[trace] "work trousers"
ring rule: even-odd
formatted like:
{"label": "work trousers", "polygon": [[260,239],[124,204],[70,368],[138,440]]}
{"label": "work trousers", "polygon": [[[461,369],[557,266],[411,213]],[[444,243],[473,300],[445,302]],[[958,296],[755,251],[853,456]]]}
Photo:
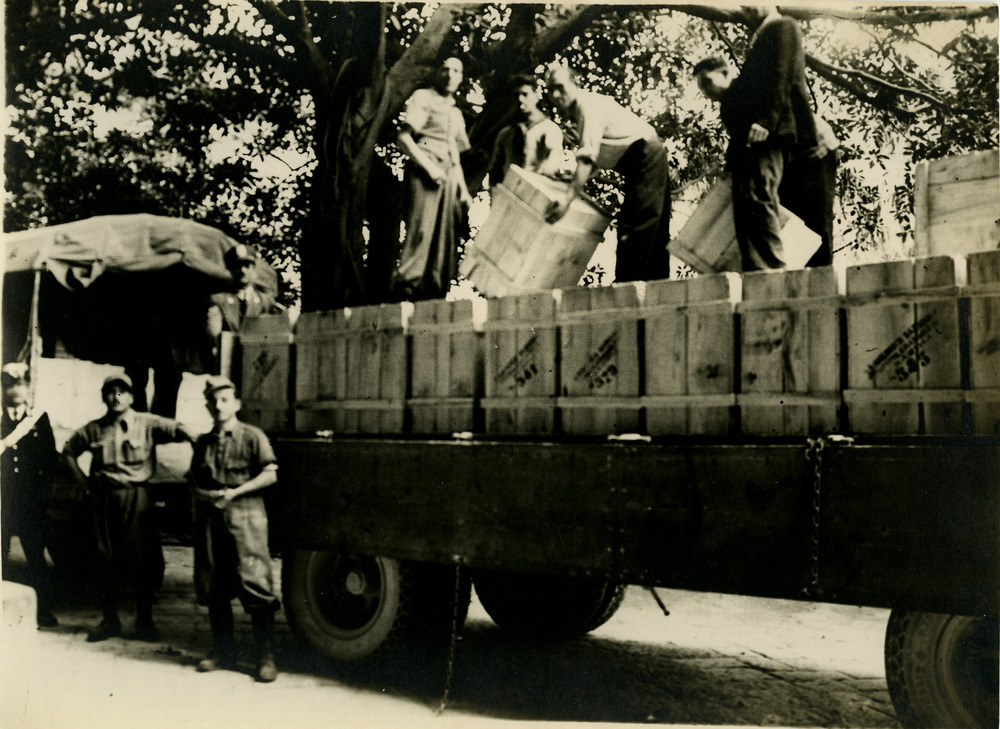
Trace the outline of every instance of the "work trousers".
{"label": "work trousers", "polygon": [[200,502],[195,505],[195,580],[196,594],[199,604],[209,606],[227,603],[238,596],[246,612],[278,610],[279,602],[274,593],[272,567],[268,543],[268,521],[263,496],[251,495],[238,498],[221,510],[211,504]]}
{"label": "work trousers", "polygon": [[836,189],[837,155],[835,151],[829,152],[821,158],[811,157],[808,151],[790,158],[787,162],[779,191],[781,205],[800,218],[807,227],[821,237],[821,245],[806,265],[812,267],[833,265],[833,227],[834,217],[833,208]]}
{"label": "work trousers", "polygon": [[733,213],[737,239],[741,251],[743,271],[778,269],[786,267],[781,237],[780,205],[779,190],[785,168],[786,152],[782,146],[766,142],[748,146],[733,165],[732,174],[733,196]]}
{"label": "work trousers", "polygon": [[[8,556],[13,535],[18,536],[26,558],[29,584],[36,592],[37,606],[39,610],[52,610],[52,586],[50,570],[44,555],[46,539],[46,523],[44,506],[33,505],[19,511],[13,499],[5,499],[0,510],[0,521],[2,521],[2,551],[4,572],[7,572]],[[23,499],[16,503],[23,505],[26,501]]]}
{"label": "work trousers", "polygon": [[620,282],[669,278],[669,224],[671,211],[669,165],[668,157],[661,141],[656,137],[634,143],[625,153],[615,168],[624,178],[624,198],[618,218],[618,240],[615,279]]}
{"label": "work trousers", "polygon": [[97,543],[101,602],[105,615],[117,614],[119,581],[127,580],[133,588],[137,607],[141,613],[150,609],[154,592],[158,588],[164,567],[163,552],[154,512],[155,502],[146,484],[140,484],[111,488],[105,480],[96,487],[95,524]]}

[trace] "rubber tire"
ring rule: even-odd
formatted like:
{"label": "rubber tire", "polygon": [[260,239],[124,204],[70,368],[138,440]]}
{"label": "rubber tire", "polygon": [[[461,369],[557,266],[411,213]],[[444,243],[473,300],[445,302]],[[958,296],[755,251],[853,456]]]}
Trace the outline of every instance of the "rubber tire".
{"label": "rubber tire", "polygon": [[[287,619],[294,632],[321,655],[337,661],[355,661],[375,655],[390,646],[405,633],[410,613],[411,586],[409,566],[394,559],[377,556],[356,556],[322,551],[292,550],[284,556],[282,571],[283,595]],[[346,588],[349,574],[364,575],[363,592],[358,595]]]}
{"label": "rubber tire", "polygon": [[411,615],[407,628],[409,635],[416,638],[437,638],[450,635],[454,624],[455,631],[460,631],[466,620],[471,599],[471,580],[467,569],[460,569],[456,593],[456,567],[452,566],[424,563],[413,563]]}
{"label": "rubber tire", "polygon": [[557,638],[572,638],[591,632],[608,621],[617,610],[624,598],[626,585],[598,580],[567,578],[488,571],[479,571],[472,576],[477,595],[485,610],[499,627],[517,634],[532,637]]}
{"label": "rubber tire", "polygon": [[891,698],[901,724],[908,729],[936,729],[940,727],[959,729],[996,729],[998,723],[998,659],[998,620],[931,613],[892,610],[887,626],[885,646],[886,677]]}

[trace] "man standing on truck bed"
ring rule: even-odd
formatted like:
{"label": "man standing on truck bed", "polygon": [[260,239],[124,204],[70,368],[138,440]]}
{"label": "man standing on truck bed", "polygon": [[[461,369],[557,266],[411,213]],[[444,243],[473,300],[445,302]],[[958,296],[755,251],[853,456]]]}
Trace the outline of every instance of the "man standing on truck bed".
{"label": "man standing on truck bed", "polygon": [[579,88],[571,70],[565,66],[555,66],[549,70],[547,77],[548,94],[555,105],[575,122],[579,130],[580,146],[576,153],[576,169],[565,198],[552,202],[545,218],[550,224],[565,216],[572,201],[583,192],[583,187],[597,169],[613,169],[624,177],[624,198],[618,218],[618,244],[615,276],[618,282],[669,278],[669,255],[666,250],[669,238],[670,200],[669,162],[662,142],[651,125],[609,97]]}
{"label": "man standing on truck bed", "polygon": [[224,376],[209,378],[204,391],[207,407],[214,421],[213,430],[197,440],[192,458],[191,473],[195,511],[195,586],[199,604],[208,606],[214,649],[196,666],[199,672],[236,668],[232,600],[236,596],[251,617],[256,645],[257,681],[272,682],[277,676],[273,652],[274,614],[280,604],[274,593],[271,562],[268,544],[268,524],[264,501],[260,491],[277,482],[277,461],[268,438],[259,428],[241,422],[237,417],[240,406],[234,383]]}
{"label": "man standing on truck bed", "polygon": [[779,189],[791,157],[815,148],[817,144],[816,126],[804,74],[805,63],[801,31],[794,19],[780,15],[775,6],[752,7],[758,22],[740,75],[722,90],[710,87],[713,77],[707,67],[699,63],[696,73],[702,93],[721,102],[721,117],[731,135],[726,157],[727,167],[732,171],[734,220],[744,271],[785,268],[785,258],[781,240],[780,201]]}
{"label": "man standing on truck bed", "polygon": [[516,75],[509,86],[516,96],[518,108],[518,121],[503,128],[498,135],[495,144],[489,174],[491,188],[502,182],[508,168],[514,164],[526,170],[554,178],[561,168],[563,155],[563,137],[561,129],[538,108],[539,98],[534,77],[525,75]]}
{"label": "man standing on truck bed", "polygon": [[193,441],[193,435],[180,423],[161,416],[133,410],[133,383],[127,374],[117,374],[105,378],[101,392],[108,413],[77,430],[66,443],[63,451],[74,465],[83,453],[90,452],[92,456],[87,486],[94,503],[100,576],[100,597],[103,616],[101,622],[86,635],[89,642],[102,641],[121,634],[122,628],[119,615],[118,586],[120,577],[127,577],[132,584],[136,603],[135,638],[149,642],[159,641],[159,635],[152,618],[153,595],[163,572],[163,552],[154,512],[154,498],[147,486],[156,469],[156,444],[166,442]]}

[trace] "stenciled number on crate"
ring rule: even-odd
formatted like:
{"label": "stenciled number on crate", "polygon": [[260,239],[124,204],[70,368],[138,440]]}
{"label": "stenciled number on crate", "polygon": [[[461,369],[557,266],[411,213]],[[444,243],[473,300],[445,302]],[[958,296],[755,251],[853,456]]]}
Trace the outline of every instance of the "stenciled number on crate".
{"label": "stenciled number on crate", "polygon": [[877,356],[867,369],[868,376],[873,382],[881,372],[890,368],[896,380],[901,382],[906,380],[922,366],[927,366],[932,359],[921,347],[939,332],[934,323],[935,317],[934,313],[929,313],[920,319],[911,327],[906,330]]}
{"label": "stenciled number on crate", "polygon": [[279,357],[273,356],[263,349],[254,359],[252,365],[252,377],[248,389],[251,394],[257,394],[262,388],[264,382],[268,376],[279,363]]}
{"label": "stenciled number on crate", "polygon": [[494,378],[495,383],[499,384],[508,380],[507,390],[514,390],[523,387],[534,377],[539,373],[538,367],[533,360],[538,345],[537,336],[533,335],[525,344],[499,371]]}
{"label": "stenciled number on crate", "polygon": [[617,340],[617,330],[606,338],[597,349],[590,353],[585,364],[577,370],[574,376],[575,380],[587,380],[589,389],[598,389],[611,383],[617,374],[617,367],[613,360],[616,358]]}

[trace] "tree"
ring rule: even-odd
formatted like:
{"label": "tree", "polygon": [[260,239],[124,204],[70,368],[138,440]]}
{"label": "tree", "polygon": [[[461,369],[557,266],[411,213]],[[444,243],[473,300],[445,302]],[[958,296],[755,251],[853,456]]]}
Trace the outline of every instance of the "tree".
{"label": "tree", "polygon": [[[680,185],[700,179],[717,164],[722,135],[711,113],[688,103],[690,62],[709,50],[729,53],[738,61],[746,47],[748,16],[742,9],[707,6],[630,7],[626,6],[452,5],[249,1],[225,3],[8,0],[7,97],[15,111],[6,144],[9,199],[4,211],[6,229],[57,222],[104,212],[147,211],[200,218],[261,247],[278,267],[300,264],[303,308],[309,310],[380,300],[394,262],[402,207],[393,122],[407,97],[426,80],[441,57],[455,49],[465,57],[467,80],[460,92],[473,146],[463,163],[473,188],[482,181],[495,132],[510,118],[510,102],[502,92],[510,76],[562,57],[584,71],[585,82],[646,113],[669,144]],[[811,50],[810,64],[817,98],[838,113],[832,121],[845,138],[859,136],[847,155],[878,157],[870,135],[854,134],[857,129],[894,130],[915,158],[996,145],[996,9],[991,6],[956,8],[894,6],[845,11],[787,10],[803,21]],[[933,49],[933,63],[920,65],[901,50],[926,44],[920,30],[934,24],[956,25],[949,42]],[[845,21],[867,28],[874,40],[862,49],[835,46],[833,30]],[[114,114],[134,119],[140,132],[103,131]],[[848,198],[856,203],[871,195],[860,183]],[[872,220],[853,220],[858,231]]]}

